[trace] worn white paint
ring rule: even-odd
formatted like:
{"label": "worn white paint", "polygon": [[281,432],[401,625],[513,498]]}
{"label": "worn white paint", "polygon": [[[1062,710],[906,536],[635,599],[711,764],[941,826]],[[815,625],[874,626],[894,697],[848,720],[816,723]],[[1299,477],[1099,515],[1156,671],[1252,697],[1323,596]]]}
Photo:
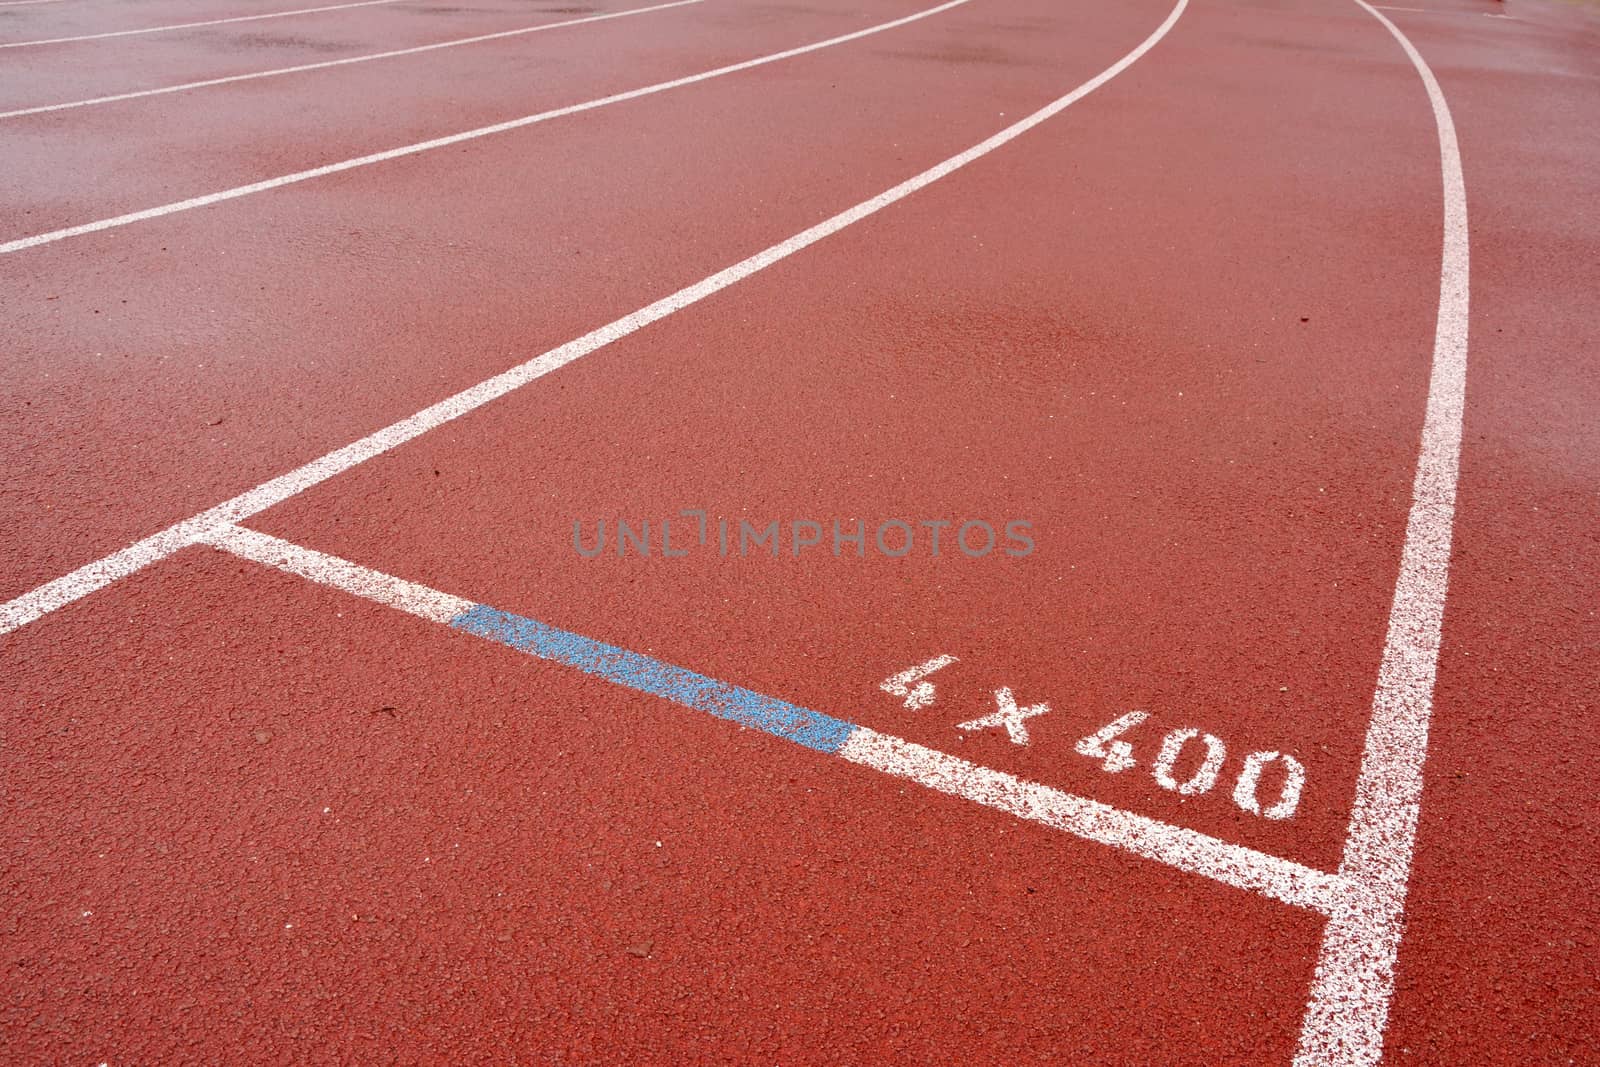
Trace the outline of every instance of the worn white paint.
{"label": "worn white paint", "polygon": [[[1252,753],[1247,757],[1233,794],[1235,802],[1242,810],[1273,820],[1290,819],[1296,811],[1305,781],[1304,766],[1292,756],[1274,751]],[[1265,810],[1261,808],[1258,794],[1260,773],[1269,764],[1275,762],[1284,764],[1285,780],[1278,800]]]}
{"label": "worn white paint", "polygon": [[204,542],[239,556],[441,624],[446,624],[473,606],[473,602],[386,574],[261,532],[225,523],[207,532]]}
{"label": "worn white paint", "polygon": [[880,683],[880,688],[887,693],[904,698],[904,706],[914,711],[933,704],[936,694],[934,684],[923,680],[935,672],[959,660],[953,655],[943,654],[894,675]]}
{"label": "worn white paint", "polygon": [[977,731],[1004,728],[1013,744],[1028,745],[1030,739],[1025,720],[1048,713],[1051,708],[1045,703],[1019,707],[1010,688],[1003,687],[995,691],[994,695],[997,705],[997,711],[989,715],[958,724],[956,729],[964,731]]}
{"label": "worn white paint", "polygon": [[1075,745],[1075,751],[1082,755],[1102,760],[1102,769],[1111,773],[1118,773],[1137,765],[1133,757],[1131,744],[1124,740],[1115,740],[1120,735],[1145,721],[1150,715],[1144,711],[1133,711],[1125,714],[1093,734],[1079,740]]}
{"label": "worn white paint", "polygon": [[[1213,788],[1226,755],[1225,745],[1216,737],[1191,728],[1172,730],[1165,737],[1152,770],[1157,783],[1164,788],[1186,796],[1203,794]],[[1198,737],[1208,750],[1202,764],[1188,780],[1181,782],[1175,780],[1173,768],[1185,745]]]}
{"label": "worn white paint", "polygon": [[1231,885],[1259,892],[1287,903],[1327,913],[1339,897],[1340,879],[1335,875],[1106,805],[1100,802],[1032,782],[866,728],[857,728],[838,753],[847,760],[917,782],[934,790],[962,798]]}

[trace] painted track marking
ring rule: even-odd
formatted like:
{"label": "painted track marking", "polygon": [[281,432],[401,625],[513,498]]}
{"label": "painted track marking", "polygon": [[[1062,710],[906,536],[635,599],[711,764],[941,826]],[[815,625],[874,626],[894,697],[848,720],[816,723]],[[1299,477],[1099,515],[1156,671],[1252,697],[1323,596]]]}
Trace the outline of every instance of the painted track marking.
{"label": "painted track marking", "polygon": [[892,676],[881,683],[879,688],[886,693],[904,698],[904,706],[910,710],[916,710],[932,704],[936,696],[935,684],[924,680],[934,673],[958,661],[954,655],[941,654],[923,663],[911,667]]}
{"label": "painted track marking", "polygon": [[1295,1063],[1299,1067],[1375,1064],[1381,1058],[1419,811],[1435,677],[1447,587],[1464,414],[1469,298],[1468,222],[1462,166],[1453,121],[1443,93],[1426,61],[1396,25],[1363,0],[1355,0],[1397,39],[1425,86],[1438,134],[1443,200],[1443,228],[1440,291],[1426,411],[1400,564],[1340,872],[1352,889],[1328,923],[1317,964]]}
{"label": "painted track marking", "polygon": [[0,43],[0,49],[16,48],[65,43],[148,34],[186,29],[316,13],[337,10],[392,4],[402,0],[355,0],[357,1],[325,6],[185,23],[56,38]]}
{"label": "painted track marking", "polygon": [[417,54],[453,47],[502,39],[560,28],[604,21],[699,3],[703,0],[671,0],[671,2],[584,17],[401,49],[179,84],[175,85],[0,112],[0,119],[5,119],[193,90],[201,88]]}
{"label": "painted track marking", "polygon": [[51,581],[0,606],[0,634],[9,633],[203,539],[213,528],[247,518],[380,454],[467,413],[534,380],[718,292],[887,207],[995,150],[1077,102],[1133,65],[1170,31],[1186,8],[1189,0],[1178,0],[1164,21],[1141,43],[1108,68],[1061,97],[983,141],[877,195],[695,283],[486,380],[213,507]]}
{"label": "painted track marking", "polygon": [[939,791],[1294,905],[1329,915],[1343,895],[1342,877],[1033,782],[805,708],[747,690],[642,655],[405,580],[247,528],[223,524],[209,530],[204,542],[236,555],[579,670],[633,690],[657,696]]}
{"label": "painted track marking", "polygon": [[[1381,1057],[1421,794],[1423,766],[1446,592],[1464,408],[1468,305],[1468,232],[1461,162],[1449,108],[1428,65],[1401,31],[1370,4],[1355,0],[1398,41],[1426,87],[1438,132],[1444,200],[1440,296],[1426,414],[1400,566],[1343,859],[1337,874],[1300,869],[1316,880],[1293,888],[1296,903],[1330,913],[1303,1023],[1297,1065],[1372,1064]],[[1164,24],[1123,60],[1074,92],[962,154],[739,264],[303,467],[48,584],[0,608],[0,632],[8,632],[193,543],[224,540],[232,551],[259,536],[229,525],[488,401],[727,286],[874,212],[1003,144],[1120,73],[1166,34],[1186,6],[1180,0]],[[960,796],[984,791],[962,782],[998,773],[857,727],[834,750],[844,757]],[[1055,812],[1041,787],[1002,775],[989,781],[983,803],[1051,824],[1080,818],[1075,833],[1098,840],[1099,823],[1077,811]],[[1286,899],[1266,885],[1289,861],[1252,853],[1268,874],[1251,871],[1222,879]],[[468,602],[403,582],[394,588],[432,596],[434,612]],[[552,632],[531,621],[495,614],[511,634]],[[360,568],[366,579],[397,580]],[[1189,867],[1151,849],[1151,857]]]}
{"label": "painted track marking", "polygon": [[76,236],[116,228],[140,221],[195,209],[317,178],[449,146],[677,88],[791,58],[903,26],[965,4],[971,0],[948,0],[936,6],[904,17],[822,41],[695,74],[567,106],[379,152],[172,203],[1,243],[0,254],[14,252]]}

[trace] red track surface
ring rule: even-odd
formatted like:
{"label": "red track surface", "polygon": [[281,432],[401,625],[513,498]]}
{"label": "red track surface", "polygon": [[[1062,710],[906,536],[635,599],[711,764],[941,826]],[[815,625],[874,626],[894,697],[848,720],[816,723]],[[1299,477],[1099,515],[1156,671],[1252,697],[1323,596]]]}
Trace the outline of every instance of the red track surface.
{"label": "red track surface", "polygon": [[[246,522],[255,529],[1123,809],[1325,871],[1340,865],[1410,504],[1440,291],[1440,148],[1427,94],[1397,41],[1354,2],[1193,3],[1170,34],[1117,79],[1019,139],[777,265]],[[852,766],[196,545],[4,636],[3,1058],[15,1062],[307,1061],[1284,1063],[1294,1056],[1325,923],[1320,916]],[[1171,5],[978,0],[927,19],[785,61],[420,155],[0,256],[7,344],[0,598],[17,596],[755,253],[974,144],[1102,71],[1152,33]],[[1600,29],[1580,8],[1443,0],[1388,12],[1437,74],[1459,135],[1472,230],[1472,319],[1459,503],[1421,812],[1384,1055],[1399,1062],[1584,1063],[1600,1058],[1595,891],[1599,538],[1595,282]],[[1,121],[4,242],[666,80],[862,29],[921,9],[906,3],[705,3],[421,55]],[[587,12],[496,2],[461,8],[399,4],[0,52],[0,111],[342,57],[570,18]],[[697,506],[733,520],[1031,519],[1032,556],[867,558],[579,558],[572,521],[660,519]],[[259,14],[260,4],[65,2],[0,8],[0,42]],[[1225,740],[1231,761],[1215,790],[1189,798],[1159,788],[1147,771],[1164,732],[1190,726]],[[1230,800],[1239,759],[1255,749],[1294,754],[1308,779],[1293,819],[1265,821]],[[1073,743],[1130,709],[1148,709],[1137,772],[1107,775]],[[1029,720],[1030,745],[954,725],[992,711],[999,686],[1051,712]],[[933,705],[910,711],[878,683],[944,652]]]}

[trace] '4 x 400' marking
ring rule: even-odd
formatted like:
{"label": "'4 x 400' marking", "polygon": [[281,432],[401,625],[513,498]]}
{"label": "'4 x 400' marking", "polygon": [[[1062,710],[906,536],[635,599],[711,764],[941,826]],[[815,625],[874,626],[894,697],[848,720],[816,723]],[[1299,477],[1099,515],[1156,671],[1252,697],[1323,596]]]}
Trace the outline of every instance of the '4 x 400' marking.
{"label": "'4 x 400' marking", "polygon": [[[1151,768],[1153,778],[1160,787],[1187,797],[1207,794],[1216,785],[1227,758],[1227,748],[1221,739],[1195,728],[1181,727],[1167,732]],[[1275,751],[1256,751],[1246,756],[1235,780],[1232,798],[1242,810],[1273,820],[1286,820],[1294,816],[1306,778],[1304,766],[1293,756]],[[1075,743],[1075,752],[1101,761],[1101,770],[1118,774],[1138,765],[1131,742],[1121,737],[1149,719],[1149,712],[1135,709]],[[1030,742],[1027,720],[1050,712],[1049,704],[1019,705],[1010,687],[995,689],[996,711],[955,725],[958,730],[1004,729],[1013,744],[1025,745]],[[890,677],[880,684],[881,690],[903,698],[906,707],[915,710],[933,704],[936,693],[934,685],[928,676],[958,661],[953,655],[941,655]],[[1262,773],[1273,764],[1281,765],[1283,777],[1277,800],[1263,809],[1258,793]],[[1198,768],[1186,780],[1178,781],[1173,771],[1186,748],[1195,741],[1204,747],[1205,754]]]}

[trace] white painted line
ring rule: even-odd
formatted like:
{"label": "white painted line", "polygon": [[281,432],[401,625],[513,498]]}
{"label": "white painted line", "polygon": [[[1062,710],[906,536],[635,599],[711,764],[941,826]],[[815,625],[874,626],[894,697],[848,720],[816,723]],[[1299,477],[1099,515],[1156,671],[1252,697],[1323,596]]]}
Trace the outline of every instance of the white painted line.
{"label": "white painted line", "polygon": [[1450,557],[1464,410],[1469,298],[1468,222],[1460,153],[1449,108],[1434,75],[1416,48],[1390,20],[1362,0],[1356,0],[1397,39],[1424,83],[1437,129],[1443,190],[1443,234],[1440,293],[1428,397],[1401,560],[1340,873],[1351,888],[1326,928],[1295,1062],[1298,1067],[1376,1064],[1381,1058],[1419,810]]}
{"label": "white painted line", "polygon": [[170,24],[144,28],[56,38],[0,43],[0,49],[17,48],[139,35],[307,14],[396,3],[402,0],[359,0],[340,4],[179,24]]}
{"label": "white painted line", "polygon": [[0,112],[0,119],[4,119],[187,91],[201,88],[379,60],[501,39],[695,4],[703,0],[672,0],[672,2],[527,27],[407,48],[186,83],[156,88]]}
{"label": "white painted line", "polygon": [[220,524],[242,520],[483,405],[596,350],[714,294],[887,207],[997,149],[1055,115],[1128,69],[1170,31],[1185,9],[1189,0],[1179,0],[1164,21],[1142,42],[1107,69],[1056,100],[974,146],[877,195],[710,276],[388,426],[201,513],[47,583],[0,606],[0,634],[9,633],[200,540]]}
{"label": "white painted line", "polygon": [[62,0],[0,0],[0,7],[17,6],[23,6],[48,3],[62,2]]}
{"label": "white painted line", "polygon": [[951,0],[905,17],[826,40],[672,80],[510,120],[322,166],[213,193],[0,244],[0,253],[14,252],[84,234],[106,230],[246,196],[321,177],[453,145],[716,78],[787,59],[903,26],[964,4],[970,0]]}
{"label": "white painted line", "polygon": [[911,780],[935,790],[963,798],[1234,886],[1258,892],[1290,904],[1326,913],[1334,909],[1343,889],[1339,876],[1276,857],[1025,780],[891,736],[860,728],[846,741],[839,754],[850,761]]}
{"label": "white painted line", "polygon": [[[916,782],[927,787],[1243,889],[1259,892],[1284,902],[1327,914],[1334,909],[1343,887],[1338,876],[1026,780],[857,725],[836,754],[853,763]],[[222,526],[206,537],[207,542],[243,557],[446,625],[475,606],[471,601],[410,582],[263,533],[236,526]]]}
{"label": "white painted line", "polygon": [[239,556],[397,609],[445,625],[474,606],[472,601],[457,597],[262,533],[227,523],[213,529],[204,538],[205,542]]}

